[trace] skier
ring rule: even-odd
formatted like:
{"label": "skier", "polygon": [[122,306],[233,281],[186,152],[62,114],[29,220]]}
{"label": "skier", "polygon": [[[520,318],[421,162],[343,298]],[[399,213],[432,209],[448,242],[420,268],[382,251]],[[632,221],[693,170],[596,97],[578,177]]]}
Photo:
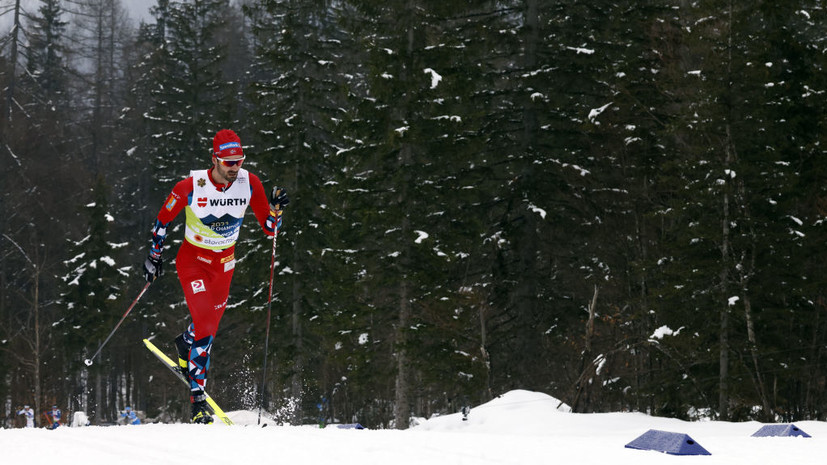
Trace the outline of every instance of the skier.
{"label": "skier", "polygon": [[461,409],[462,416],[462,420],[465,421],[469,420],[468,419],[468,416],[470,412],[470,406],[468,405],[463,405]]}
{"label": "skier", "polygon": [[121,413],[121,417],[125,418],[127,422],[131,425],[140,425],[141,421],[134,410],[132,410],[130,406],[125,406],[125,412]]}
{"label": "skier", "polygon": [[467,421],[471,409],[468,397],[463,395],[462,400],[462,408],[461,406],[462,419],[463,421]]}
{"label": "skier", "polygon": [[19,415],[24,415],[26,419],[26,428],[32,428],[35,426],[34,421],[35,414],[33,409],[31,409],[29,405],[24,405],[23,409],[19,410],[17,413]]}
{"label": "skier", "polygon": [[186,210],[185,237],[176,256],[176,269],[193,322],[175,341],[180,366],[190,382],[191,394],[191,423],[213,423],[207,407],[204,391],[209,367],[211,350],[220,320],[226,308],[230,285],[235,264],[234,247],[239,235],[244,214],[249,204],[266,235],[273,236],[279,210],[290,202],[286,190],[279,187],[273,187],[269,200],[259,177],[240,167],[245,159],[240,139],[233,130],[223,129],[216,133],[213,140],[212,168],[192,171],[189,176],[176,184],[157,215],[152,231],[152,242],[149,254],[144,264],[144,276],[150,284],[162,274],[162,254],[168,226],[182,210]]}
{"label": "skier", "polygon": [[46,413],[50,418],[51,422],[50,429],[55,429],[61,426],[60,419],[61,421],[62,414],[61,410],[56,406],[58,405],[53,405],[52,410]]}

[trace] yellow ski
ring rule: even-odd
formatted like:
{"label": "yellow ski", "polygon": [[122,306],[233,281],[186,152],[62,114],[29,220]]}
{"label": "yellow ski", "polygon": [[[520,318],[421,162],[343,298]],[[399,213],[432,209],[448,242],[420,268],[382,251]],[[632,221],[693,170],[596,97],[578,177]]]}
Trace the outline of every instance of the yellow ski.
{"label": "yellow ski", "polygon": [[[151,342],[147,339],[142,339],[147,348],[161,361],[183,382],[189,387],[190,383],[179,370],[177,364]],[[206,401],[213,414],[223,422],[228,425],[233,425],[233,423],[225,413],[205,391]]]}

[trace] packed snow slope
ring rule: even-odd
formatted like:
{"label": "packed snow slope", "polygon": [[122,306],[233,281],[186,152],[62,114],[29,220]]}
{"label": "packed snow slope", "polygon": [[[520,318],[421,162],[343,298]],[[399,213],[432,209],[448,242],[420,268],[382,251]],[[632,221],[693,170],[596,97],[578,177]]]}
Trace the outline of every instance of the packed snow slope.
{"label": "packed snow slope", "polygon": [[[334,424],[323,429],[314,426],[256,426],[257,415],[252,412],[233,412],[229,415],[239,424],[231,427],[223,425],[155,424],[128,426],[61,428],[53,431],[42,429],[0,429],[0,464],[177,465],[184,463],[218,464],[411,465],[451,464],[456,465],[512,464],[517,465],[555,464],[635,465],[658,464],[702,465],[769,464],[813,465],[827,462],[827,423],[810,421],[796,422],[796,426],[813,437],[751,437],[763,425],[759,423],[687,422],[635,413],[574,414],[557,400],[544,394],[517,390],[473,408],[465,422],[459,413],[424,420],[408,430],[362,430],[337,428]],[[654,451],[630,449],[623,447],[650,429],[687,434],[712,455],[677,456]]]}

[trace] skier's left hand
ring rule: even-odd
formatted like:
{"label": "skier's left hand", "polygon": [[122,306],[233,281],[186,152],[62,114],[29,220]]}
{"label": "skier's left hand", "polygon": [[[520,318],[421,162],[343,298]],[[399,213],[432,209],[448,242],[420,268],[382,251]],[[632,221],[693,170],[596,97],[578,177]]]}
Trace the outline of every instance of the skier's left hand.
{"label": "skier's left hand", "polygon": [[270,207],[273,212],[289,204],[289,198],[287,192],[285,188],[277,186],[273,188],[269,201]]}
{"label": "skier's left hand", "polygon": [[163,274],[163,262],[161,256],[153,256],[151,253],[146,260],[144,264],[143,270],[144,276],[147,282],[151,283]]}

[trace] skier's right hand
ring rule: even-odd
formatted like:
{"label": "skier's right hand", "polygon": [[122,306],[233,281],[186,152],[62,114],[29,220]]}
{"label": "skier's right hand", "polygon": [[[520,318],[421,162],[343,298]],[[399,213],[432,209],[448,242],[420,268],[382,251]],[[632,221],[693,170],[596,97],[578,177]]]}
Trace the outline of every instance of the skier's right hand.
{"label": "skier's right hand", "polygon": [[156,256],[150,254],[147,258],[144,264],[143,268],[144,276],[147,282],[151,283],[163,274],[163,261],[160,255]]}

